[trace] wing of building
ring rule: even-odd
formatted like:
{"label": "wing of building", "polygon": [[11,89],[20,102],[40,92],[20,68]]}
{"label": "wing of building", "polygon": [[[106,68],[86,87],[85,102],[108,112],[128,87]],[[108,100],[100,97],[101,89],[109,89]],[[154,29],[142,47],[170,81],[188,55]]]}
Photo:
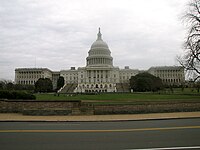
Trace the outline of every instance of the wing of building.
{"label": "wing of building", "polygon": [[[88,53],[88,57],[86,59],[86,67],[77,67],[79,68],[72,67],[68,70],[62,70],[58,72],[52,71],[46,68],[19,68],[15,69],[15,82],[19,84],[30,84],[34,85],[36,81],[40,78],[49,78],[52,80],[54,89],[56,89],[57,84],[57,80],[59,76],[63,76],[65,80],[65,85],[58,91],[61,93],[69,93],[78,92],[82,93],[101,92],[130,92],[129,85],[129,79],[134,76],[140,72],[138,69],[130,69],[127,65],[123,70],[118,67],[113,66],[113,57],[111,56],[111,52],[106,42],[103,41],[101,32],[99,27],[99,32],[98,32],[96,41],[92,44],[90,49]],[[185,79],[184,75],[184,71],[183,67],[177,66],[164,66],[160,67],[152,67],[147,71],[152,74],[156,76],[161,78],[164,84],[179,85],[183,83]]]}

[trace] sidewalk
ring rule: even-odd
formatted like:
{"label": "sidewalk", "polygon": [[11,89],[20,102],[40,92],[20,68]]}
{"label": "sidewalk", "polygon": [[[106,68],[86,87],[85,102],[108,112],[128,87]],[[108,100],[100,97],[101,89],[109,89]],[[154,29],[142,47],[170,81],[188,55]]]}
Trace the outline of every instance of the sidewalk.
{"label": "sidewalk", "polygon": [[116,115],[99,115],[81,116],[25,116],[21,114],[15,113],[0,113],[0,122],[7,121],[50,121],[61,121],[59,122],[66,121],[76,122],[99,121],[127,121],[142,120],[146,120],[165,119],[172,119],[191,118],[200,118],[200,112],[179,112],[177,113],[162,113],[144,114],[134,114]]}

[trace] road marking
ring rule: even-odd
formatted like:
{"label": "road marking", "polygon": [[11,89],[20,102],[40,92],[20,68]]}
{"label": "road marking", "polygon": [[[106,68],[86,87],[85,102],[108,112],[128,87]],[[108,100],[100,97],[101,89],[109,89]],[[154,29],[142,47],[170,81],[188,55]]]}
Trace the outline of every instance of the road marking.
{"label": "road marking", "polygon": [[128,129],[116,129],[110,130],[112,129],[108,130],[20,130],[22,129],[16,130],[0,130],[0,133],[80,133],[97,132],[128,132],[145,131],[158,131],[169,130],[173,130],[190,129],[200,129],[200,126],[184,126],[180,127],[172,127],[156,128],[144,128]]}
{"label": "road marking", "polygon": [[35,124],[31,123],[27,125],[32,126],[56,126],[54,125],[59,126],[74,126],[74,125],[78,126],[81,124],[77,124],[73,123],[74,124],[70,123],[65,123],[67,124],[63,123],[55,123],[47,124],[37,123]]}
{"label": "road marking", "polygon": [[200,146],[194,146],[192,147],[176,147],[162,148],[153,148],[139,149],[126,149],[129,150],[178,150],[191,149],[200,149]]}

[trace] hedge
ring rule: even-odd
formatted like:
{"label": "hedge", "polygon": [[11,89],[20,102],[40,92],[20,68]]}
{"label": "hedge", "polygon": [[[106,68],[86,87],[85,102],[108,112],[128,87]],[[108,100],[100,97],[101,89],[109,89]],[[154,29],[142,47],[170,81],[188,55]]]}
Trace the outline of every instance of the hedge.
{"label": "hedge", "polygon": [[37,98],[32,94],[27,93],[25,92],[11,91],[0,91],[0,99],[17,99],[32,100]]}

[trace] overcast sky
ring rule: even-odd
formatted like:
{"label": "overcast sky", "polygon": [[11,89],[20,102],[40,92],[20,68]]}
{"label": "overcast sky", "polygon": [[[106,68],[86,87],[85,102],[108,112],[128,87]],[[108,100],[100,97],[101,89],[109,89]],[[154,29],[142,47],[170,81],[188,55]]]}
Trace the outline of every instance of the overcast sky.
{"label": "overcast sky", "polygon": [[109,45],[114,62],[114,66],[118,66],[122,68],[129,66],[134,69],[147,69],[152,66],[177,65],[176,56],[182,52],[182,45],[186,35],[186,29],[180,19],[187,7],[186,6],[189,0],[0,0],[0,79],[9,79],[14,80],[14,72],[15,68],[26,67],[35,67],[39,68],[44,67],[48,68],[54,71],[59,71],[62,69],[67,69],[72,66],[79,67],[84,67],[86,63],[86,59],[89,50],[92,44],[97,38],[98,27],[101,27],[102,38]]}

